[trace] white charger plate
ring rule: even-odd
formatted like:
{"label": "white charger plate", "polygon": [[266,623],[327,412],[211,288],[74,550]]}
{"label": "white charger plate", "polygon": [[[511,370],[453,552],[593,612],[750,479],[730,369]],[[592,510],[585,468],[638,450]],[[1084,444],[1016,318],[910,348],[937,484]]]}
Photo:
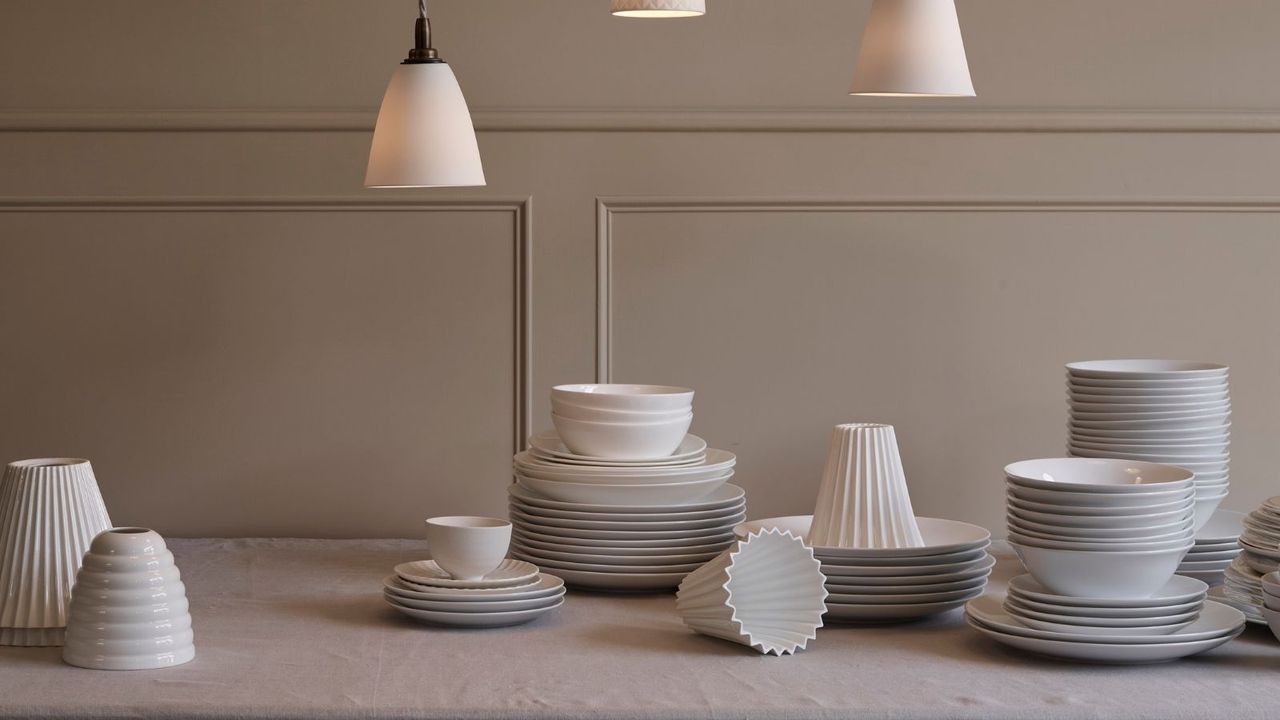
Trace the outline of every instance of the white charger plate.
{"label": "white charger plate", "polygon": [[1204,598],[1207,588],[1205,584],[1193,579],[1175,576],[1149,597],[1128,599],[1120,598],[1095,599],[1065,596],[1054,593],[1038,582],[1029,573],[1013,577],[1009,583],[1010,591],[1017,596],[1055,605],[1078,606],[1090,608],[1159,608],[1199,601]]}
{"label": "white charger plate", "polygon": [[417,609],[389,601],[387,602],[398,611],[416,620],[444,626],[478,628],[505,627],[529,622],[560,607],[565,602],[562,597],[558,602],[548,606],[519,611],[486,613],[466,612],[449,612]]}
{"label": "white charger plate", "polygon": [[873,604],[840,603],[827,601],[827,612],[822,618],[827,622],[876,622],[910,620],[944,613],[963,607],[968,600],[982,593],[980,588],[970,595],[956,600],[931,603]]}
{"label": "white charger plate", "polygon": [[1121,665],[1162,663],[1205,652],[1228,642],[1237,636],[1239,632],[1205,640],[1189,642],[1170,642],[1158,644],[1119,644],[1057,641],[1007,634],[970,619],[968,624],[981,633],[1002,644],[1037,654],[1055,658],[1099,664],[1114,664]]}
{"label": "white charger plate", "polygon": [[731,509],[723,514],[707,518],[669,521],[608,521],[569,519],[540,515],[535,508],[523,508],[513,502],[508,509],[512,518],[549,527],[590,530],[618,530],[648,532],[659,531],[691,531],[733,526],[745,519],[745,508]]}
{"label": "white charger plate", "polygon": [[740,521],[744,514],[732,515],[726,522],[706,527],[665,530],[622,530],[588,529],[553,526],[539,522],[513,510],[510,514],[514,526],[546,535],[594,540],[643,541],[677,539],[697,540],[717,536],[730,531],[736,521]]}
{"label": "white charger plate", "polygon": [[701,438],[688,433],[672,455],[646,460],[615,460],[575,454],[564,445],[555,430],[537,434],[529,438],[529,444],[541,454],[555,458],[600,466],[608,465],[624,467],[650,464],[680,462],[695,458],[707,450],[707,442]]}
{"label": "white charger plate", "polygon": [[538,556],[521,549],[513,547],[513,555],[543,565],[556,571],[576,571],[602,573],[626,573],[630,574],[691,572],[701,566],[704,562],[697,562],[678,564],[630,565],[589,563],[557,560]]}
{"label": "white charger plate", "polygon": [[519,483],[537,492],[565,502],[611,505],[653,506],[657,505],[676,506],[697,501],[709,494],[732,478],[734,473],[731,469],[725,475],[686,482],[647,484],[638,485],[630,484],[621,485],[574,483],[526,477],[517,472],[516,477]]}
{"label": "white charger plate", "polygon": [[390,575],[383,579],[384,589],[408,598],[420,600],[463,602],[488,602],[540,598],[555,594],[565,586],[563,580],[557,576],[541,573],[535,581],[515,587],[480,589],[436,588],[414,586],[403,581],[397,575]]}
{"label": "white charger plate", "polygon": [[559,603],[566,592],[562,586],[557,592],[541,597],[526,599],[489,601],[483,602],[420,600],[400,595],[390,590],[384,590],[384,598],[394,604],[418,610],[467,613],[485,613],[506,612],[543,609]]}
{"label": "white charger plate", "polygon": [[[918,558],[927,563],[934,562],[924,558],[961,553],[985,548],[989,543],[991,535],[989,531],[982,527],[957,521],[935,518],[917,517],[916,521],[922,537],[926,543],[924,547],[914,548],[874,549],[842,548],[822,546],[814,547],[815,553],[823,558],[864,558],[869,560]],[[738,538],[746,538],[749,534],[776,528],[788,531],[802,539],[807,538],[813,515],[801,515],[770,518],[745,522],[733,529]]]}
{"label": "white charger plate", "polygon": [[508,558],[503,560],[494,570],[477,580],[460,580],[453,577],[433,560],[416,561],[398,564],[393,571],[403,580],[412,584],[433,587],[476,589],[510,587],[526,583],[536,578],[539,573],[538,568],[531,564]]}
{"label": "white charger plate", "polygon": [[1239,611],[1220,603],[1207,600],[1198,619],[1188,627],[1168,635],[1095,635],[1084,633],[1069,633],[1040,630],[1030,627],[1004,609],[1005,595],[1000,594],[983,596],[970,601],[966,606],[967,614],[985,626],[1005,634],[1056,641],[1110,644],[1153,644],[1193,642],[1238,634],[1244,623],[1244,617]]}
{"label": "white charger plate", "polygon": [[527,505],[569,511],[609,514],[662,514],[680,512],[715,511],[744,502],[745,490],[739,486],[727,483],[700,497],[684,503],[648,505],[625,505],[567,502],[555,499],[518,484],[512,484],[509,493]]}
{"label": "white charger plate", "polygon": [[555,561],[617,566],[662,566],[696,564],[702,564],[716,557],[722,550],[697,553],[676,553],[660,555],[605,555],[587,552],[569,552],[541,549],[513,541],[512,547],[524,555],[534,558],[543,558]]}

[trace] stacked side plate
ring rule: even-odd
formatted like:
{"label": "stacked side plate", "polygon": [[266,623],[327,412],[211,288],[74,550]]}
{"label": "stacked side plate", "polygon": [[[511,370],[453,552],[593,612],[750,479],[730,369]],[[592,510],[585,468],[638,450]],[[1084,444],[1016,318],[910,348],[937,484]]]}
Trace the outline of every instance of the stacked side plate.
{"label": "stacked side plate", "polygon": [[1212,585],[1223,584],[1225,570],[1241,552],[1239,541],[1243,528],[1244,513],[1218,509],[1209,521],[1196,534],[1195,543],[1184,558],[1177,571],[1179,575],[1195,578]]}
{"label": "stacked side plate", "polygon": [[[983,592],[995,560],[987,552],[991,533],[980,527],[961,522],[917,516],[916,521],[925,543],[923,547],[883,549],[860,549],[825,547],[813,547],[827,581],[827,622],[869,622],[913,619],[941,613],[960,607]],[[752,520],[733,529],[738,538],[777,528],[803,538],[808,536],[812,515]]]}
{"label": "stacked side plate", "polygon": [[517,625],[532,621],[554,610],[564,603],[565,583],[557,576],[540,573],[538,568],[526,562],[507,560],[481,581],[464,581],[451,579],[431,561],[405,563],[396,567],[395,573],[384,579],[384,600],[399,612],[421,622],[452,627],[484,628]]}
{"label": "stacked side plate", "polygon": [[1079,457],[1129,459],[1180,466],[1196,473],[1196,528],[1203,526],[1227,494],[1229,483],[1229,436],[1231,407],[1227,366],[1217,364],[1163,360],[1106,360],[1067,364],[1069,416],[1068,454]]}
{"label": "stacked side plate", "polygon": [[745,492],[738,486],[724,483],[705,496],[682,503],[663,503],[652,505],[620,505],[565,501],[534,491],[521,483],[509,487],[510,514],[513,525],[512,556],[533,562],[560,575],[572,587],[618,591],[652,591],[676,588],[685,576],[729,547],[734,542],[733,527],[745,519]]}
{"label": "stacked side plate", "polygon": [[1273,572],[1280,568],[1280,496],[1269,499],[1243,519],[1244,530],[1239,539],[1242,550],[1241,559],[1252,569],[1261,574]]}

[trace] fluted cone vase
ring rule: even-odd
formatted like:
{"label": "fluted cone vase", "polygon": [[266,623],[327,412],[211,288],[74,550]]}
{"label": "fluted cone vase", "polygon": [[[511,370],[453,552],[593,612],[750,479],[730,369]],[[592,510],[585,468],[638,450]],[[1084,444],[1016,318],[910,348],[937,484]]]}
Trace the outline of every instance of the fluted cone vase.
{"label": "fluted cone vase", "polygon": [[21,646],[62,646],[71,591],[84,554],[96,534],[112,526],[89,461],[80,459],[38,459],[9,463],[0,482],[0,645]]}
{"label": "fluted cone vase", "polygon": [[807,541],[815,547],[878,549],[921,547],[925,544],[918,527],[910,499],[900,457],[894,428],[890,425],[859,423],[835,426]]}

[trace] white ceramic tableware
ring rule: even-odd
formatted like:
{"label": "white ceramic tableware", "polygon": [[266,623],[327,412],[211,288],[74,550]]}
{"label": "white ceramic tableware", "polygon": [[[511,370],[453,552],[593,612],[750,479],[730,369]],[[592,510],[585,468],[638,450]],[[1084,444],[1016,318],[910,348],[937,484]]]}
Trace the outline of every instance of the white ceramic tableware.
{"label": "white ceramic tableware", "polygon": [[1086,597],[1056,593],[1027,573],[1014,577],[1009,584],[1009,593],[1016,597],[1054,605],[1075,606],[1092,609],[1138,610],[1170,607],[1203,601],[1207,591],[1207,585],[1193,579],[1175,576],[1150,594],[1143,596],[1102,598]]}
{"label": "white ceramic tableware", "polygon": [[590,541],[586,544],[593,544],[597,541],[632,541],[642,543],[667,540],[685,541],[684,544],[713,542],[727,534],[733,526],[734,518],[727,519],[725,524],[698,529],[652,530],[654,531],[589,529],[551,526],[533,522],[513,511],[512,516],[522,532],[534,532],[547,536],[565,539],[573,538]]}
{"label": "white ceramic tableware", "polygon": [[1075,510],[1084,507],[1121,508],[1133,508],[1136,513],[1140,509],[1186,500],[1195,495],[1194,487],[1180,487],[1174,490],[1128,494],[1066,491],[1049,489],[1045,490],[1025,487],[1010,483],[1007,487],[1007,495],[1021,500],[1060,505]]}
{"label": "white ceramic tableware", "polygon": [[1074,362],[1066,365],[1067,374],[1073,378],[1084,378],[1118,380],[1144,380],[1211,381],[1226,378],[1229,371],[1228,366],[1213,363],[1158,359],[1116,359]]}
{"label": "white ceramic tableware", "polygon": [[562,588],[560,592],[543,597],[528,599],[485,601],[480,602],[468,601],[455,601],[421,600],[410,598],[388,590],[384,592],[384,598],[390,603],[412,609],[445,612],[493,613],[544,609],[560,603],[565,593]]}
{"label": "white ceramic tableware", "polygon": [[688,511],[677,510],[670,512],[640,513],[616,513],[561,510],[528,503],[519,496],[528,490],[514,483],[508,486],[511,506],[516,507],[526,514],[542,518],[558,518],[568,520],[587,520],[621,522],[671,522],[699,520],[724,517],[744,510],[746,506],[745,501],[741,500],[723,507],[710,510]]}
{"label": "white ceramic tableware", "polygon": [[[968,579],[948,582],[920,583],[867,584],[866,580],[880,580],[876,578],[867,578],[832,576],[827,576],[826,586],[830,594],[829,602],[834,595],[851,594],[885,597],[888,602],[895,596],[914,596],[926,594],[962,591],[968,592],[985,586],[988,575],[984,573]],[[908,601],[920,602],[933,601],[922,598],[917,598]]]}
{"label": "white ceramic tableware", "polygon": [[644,514],[682,512],[714,511],[745,502],[745,490],[739,486],[731,484],[724,484],[704,495],[687,502],[674,504],[634,505],[629,506],[605,504],[568,502],[555,499],[540,493],[526,486],[516,484],[509,486],[509,494],[528,505],[546,508],[580,512],[612,514]]}
{"label": "white ceramic tableware", "polygon": [[186,593],[173,557],[159,534],[144,528],[115,528],[100,533],[92,542],[77,576],[70,603],[63,660],[78,667],[101,670],[141,670],[167,668],[191,661],[195,656],[192,625]]}
{"label": "white ceramic tableware", "polygon": [[721,515],[701,519],[666,521],[605,521],[570,519],[536,515],[513,504],[509,512],[513,520],[555,528],[597,530],[616,530],[632,532],[671,531],[694,531],[733,526],[745,518],[745,508],[732,509]]}
{"label": "white ceramic tableware", "polygon": [[717,554],[727,547],[735,539],[731,533],[724,533],[713,537],[708,543],[697,539],[678,538],[673,540],[634,543],[626,541],[603,541],[563,538],[531,532],[514,532],[512,540],[528,547],[558,552],[575,553],[586,553],[615,556],[669,555],[679,553],[691,553],[695,554],[710,553]]}
{"label": "white ceramic tableware", "polygon": [[1006,494],[1007,506],[1021,511],[1050,514],[1055,517],[1074,516],[1105,517],[1145,515],[1188,510],[1194,501],[1195,489],[1188,489],[1174,500],[1145,506],[1114,507],[1103,505],[1092,506],[1063,503],[1041,502],[1022,499],[1014,495],[1011,488]]}
{"label": "white ceramic tableware", "polygon": [[616,410],[589,407],[553,399],[551,404],[553,414],[570,419],[612,423],[619,422],[659,422],[679,419],[687,415],[692,411],[687,407],[672,410],[654,411]]}
{"label": "white ceramic tableware", "polygon": [[1111,619],[1147,620],[1198,612],[1203,604],[1203,597],[1195,601],[1174,605],[1145,608],[1100,608],[1088,606],[1061,605],[1044,603],[1021,596],[1009,591],[1006,604],[1015,604],[1025,609],[1051,615],[1084,619],[1088,618]]}
{"label": "white ceramic tableware", "polygon": [[1109,428],[1089,428],[1076,426],[1070,427],[1069,438],[1088,441],[1100,439],[1104,440],[1130,442],[1161,442],[1167,444],[1177,444],[1181,442],[1190,442],[1201,443],[1211,441],[1227,442],[1230,438],[1230,422],[1206,428],[1129,429]]}
{"label": "white ceramic tableware", "polygon": [[565,446],[555,431],[549,431],[529,437],[530,454],[545,461],[563,464],[584,465],[599,467],[619,467],[661,465],[670,465],[701,461],[707,449],[707,442],[696,435],[686,435],[674,453],[666,457],[640,460],[619,460],[596,458],[574,453]]}
{"label": "white ceramic tableware", "polygon": [[784,655],[803,649],[821,627],[827,593],[820,563],[800,538],[784,531],[767,530],[737,541],[735,545],[685,578],[677,593],[677,609],[686,625],[697,632],[745,645],[765,654]]}
{"label": "white ceramic tableware", "polygon": [[667,566],[668,571],[672,565],[702,564],[717,556],[723,549],[709,552],[691,553],[678,552],[674,553],[643,555],[616,555],[587,552],[568,552],[561,550],[550,550],[514,541],[512,550],[536,563],[538,558],[554,561],[600,565],[627,566]]}
{"label": "white ceramic tableware", "polygon": [[557,432],[565,445],[578,454],[597,457],[631,460],[667,457],[676,451],[692,423],[692,413],[668,420],[644,422],[603,422],[573,419],[552,413],[551,418]]}
{"label": "white ceramic tableware", "polygon": [[454,627],[483,628],[506,627],[530,622],[560,607],[564,602],[563,598],[550,605],[526,610],[503,612],[452,612],[418,609],[400,603],[391,598],[385,598],[389,604],[399,612],[416,620],[433,624]]}
{"label": "white ceramic tableware", "polygon": [[517,475],[549,480],[559,480],[578,483],[631,484],[689,481],[722,475],[733,468],[736,463],[736,456],[728,451],[712,449],[706,454],[701,462],[687,465],[654,467],[638,466],[624,468],[577,466],[572,467],[545,463],[528,457],[527,453],[516,454],[513,465]]}
{"label": "white ceramic tableware", "polygon": [[1068,400],[1073,404],[1092,404],[1126,406],[1134,406],[1142,408],[1151,408],[1168,405],[1177,406],[1191,404],[1200,404],[1229,400],[1229,391],[1225,389],[1209,389],[1201,390],[1193,388],[1189,392],[1179,388],[1171,391],[1161,389],[1153,390],[1137,389],[1131,392],[1116,388],[1100,388],[1076,385],[1068,381]]}
{"label": "white ceramic tableware", "polygon": [[1067,528],[1064,532],[1037,530],[1010,517],[1007,526],[1010,532],[1029,538],[1056,542],[1129,545],[1135,543],[1161,543],[1187,539],[1187,530],[1191,529],[1193,518],[1189,516],[1185,522],[1181,522],[1171,531],[1162,531],[1151,535],[1145,530],[1106,530]]}
{"label": "white ceramic tableware", "polygon": [[564,580],[556,576],[541,573],[529,582],[514,586],[495,588],[443,588],[415,585],[404,581],[396,575],[389,575],[383,579],[384,590],[406,598],[431,601],[466,602],[489,603],[487,602],[538,599],[562,593],[565,585]]}
{"label": "white ceramic tableware", "polygon": [[[1190,604],[1190,609],[1179,612],[1171,612],[1161,615],[1152,615],[1141,617],[1101,617],[1065,612],[1050,612],[1031,607],[1010,596],[1005,599],[1004,610],[1032,627],[1037,626],[1027,620],[1034,620],[1077,628],[1104,628],[1128,630],[1138,628],[1158,628],[1171,632],[1179,628],[1173,626],[1192,622],[1199,614],[1203,602]],[[1164,634],[1159,631],[1149,634]],[[1061,631],[1060,627],[1051,629]]]}
{"label": "white ceramic tableware", "polygon": [[654,412],[672,411],[691,408],[695,392],[688,388],[672,386],[631,384],[571,384],[557,386],[552,389],[551,399],[584,407],[611,410]]}
{"label": "white ceramic tableware", "polygon": [[8,464],[0,481],[0,645],[27,646],[62,646],[71,592],[83,556],[96,535],[112,526],[90,463],[82,459],[56,458],[18,461]]}
{"label": "white ceramic tableware", "polygon": [[1237,610],[1213,601],[1206,601],[1199,617],[1190,625],[1174,633],[1157,635],[1132,635],[1119,633],[1100,635],[1083,633],[1078,631],[1066,632],[1049,631],[1032,628],[1004,608],[1005,596],[996,594],[979,597],[966,605],[966,612],[970,619],[1007,634],[1050,640],[1118,645],[1131,644],[1156,644],[1190,642],[1237,634],[1243,627],[1245,617]]}
{"label": "white ceramic tableware", "polygon": [[833,430],[818,496],[806,541],[813,546],[866,549],[920,548],[924,544],[912,507],[894,429],[891,425],[868,423],[838,424]]}
{"label": "white ceramic tableware", "polygon": [[869,623],[917,619],[947,612],[963,607],[966,603],[982,594],[983,588],[978,588],[968,595],[954,600],[938,602],[904,603],[850,603],[828,602],[824,621],[839,623]]}
{"label": "white ceramic tableware", "polygon": [[635,565],[627,565],[607,563],[595,563],[555,560],[532,554],[523,549],[513,549],[513,553],[519,558],[525,559],[556,571],[567,570],[598,573],[686,573],[691,572],[701,566],[703,562],[696,562],[681,564]]}
{"label": "white ceramic tableware", "polygon": [[1102,396],[1109,397],[1116,396],[1138,400],[1157,400],[1162,397],[1178,397],[1187,396],[1198,397],[1212,395],[1226,397],[1229,393],[1229,382],[1227,378],[1214,380],[1207,384],[1169,384],[1164,381],[1117,381],[1077,378],[1069,378],[1065,381],[1070,393],[1095,397]]}
{"label": "white ceramic tableware", "polygon": [[720,476],[684,482],[633,484],[600,484],[567,482],[529,477],[517,473],[517,481],[535,492],[569,503],[608,505],[663,506],[668,507],[697,501],[711,493],[732,478],[733,472],[729,471]]}
{"label": "white ceramic tableware", "polygon": [[1193,544],[1194,530],[1188,526],[1186,531],[1174,539],[1154,541],[1139,541],[1121,540],[1109,542],[1059,539],[1051,540],[1031,537],[1011,530],[1008,535],[1009,542],[1040,548],[1097,552],[1108,552],[1157,551],[1169,549],[1181,551],[1184,555]]}
{"label": "white ceramic tableware", "polygon": [[444,516],[425,520],[427,539],[434,562],[454,579],[471,582],[479,580],[499,566],[506,556],[511,537],[512,525],[505,519],[471,516]]}
{"label": "white ceramic tableware", "polygon": [[1024,510],[1011,503],[1007,508],[1008,517],[1017,519],[1033,526],[1044,525],[1044,531],[1066,530],[1070,528],[1100,530],[1145,530],[1184,525],[1194,512],[1194,498],[1189,498],[1173,509],[1154,513],[1141,512],[1137,514],[1117,515],[1082,515]]}
{"label": "white ceramic tableware", "polygon": [[[868,549],[815,546],[815,553],[825,560],[835,558],[887,560],[898,558],[919,558],[965,552],[985,548],[990,541],[990,532],[982,527],[962,522],[937,518],[917,517],[916,521],[924,542],[924,546],[909,548],[890,548]],[[799,537],[807,537],[812,518],[809,514],[761,519],[746,522],[734,527],[735,534],[741,538],[766,529],[780,529],[788,531]]]}
{"label": "white ceramic tableware", "polygon": [[446,571],[434,560],[408,562],[397,565],[393,571],[402,579],[416,586],[471,589],[511,587],[527,583],[537,577],[539,571],[537,567],[529,563],[513,559],[505,559],[489,572],[477,579],[461,579]]}
{"label": "white ceramic tableware", "polygon": [[1042,584],[1056,594],[1096,598],[1136,598],[1149,597],[1166,584],[1174,574],[1190,543],[1185,546],[1143,551],[1124,551],[1102,552],[1049,548],[1010,541],[1013,547],[1030,573]]}
{"label": "white ceramic tableware", "polygon": [[625,535],[622,539],[603,537],[590,531],[583,532],[584,537],[542,532],[528,527],[517,527],[512,538],[524,541],[530,539],[565,546],[587,547],[595,550],[612,552],[626,550],[650,550],[662,548],[682,548],[721,543],[727,545],[735,539],[732,531],[726,528],[720,533],[691,535],[684,533],[676,533],[669,537],[635,539]]}
{"label": "white ceramic tableware", "polygon": [[1005,467],[1006,477],[1011,484],[1033,489],[1080,493],[1090,492],[1112,494],[1143,494],[1184,489],[1191,486],[1195,474],[1179,467],[1137,461],[1079,458],[1044,458],[1013,463]]}

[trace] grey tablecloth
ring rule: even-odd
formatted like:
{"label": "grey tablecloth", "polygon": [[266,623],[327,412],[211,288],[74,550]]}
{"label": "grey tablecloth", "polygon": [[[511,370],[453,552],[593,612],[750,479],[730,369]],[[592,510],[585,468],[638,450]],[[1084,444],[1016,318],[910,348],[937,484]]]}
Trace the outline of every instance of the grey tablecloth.
{"label": "grey tablecloth", "polygon": [[[478,631],[445,630],[415,624],[382,605],[379,582],[395,563],[422,556],[422,544],[408,541],[241,540],[172,540],[192,601],[197,647],[196,661],[174,669],[126,673],[96,672],[64,666],[57,649],[0,649],[0,716],[78,718],[156,717],[173,718],[835,718],[1188,718],[1271,718],[1280,717],[1280,646],[1265,628],[1251,627],[1241,638],[1209,654],[1163,666],[1107,668],[1048,661],[1006,649],[967,629],[959,611],[934,620],[888,627],[825,627],[806,652],[787,658],[764,657],[735,645],[692,634],[680,624],[671,595],[634,596],[573,593],[556,615],[519,628]],[[998,589],[1018,567],[1003,547],[992,589]]]}

